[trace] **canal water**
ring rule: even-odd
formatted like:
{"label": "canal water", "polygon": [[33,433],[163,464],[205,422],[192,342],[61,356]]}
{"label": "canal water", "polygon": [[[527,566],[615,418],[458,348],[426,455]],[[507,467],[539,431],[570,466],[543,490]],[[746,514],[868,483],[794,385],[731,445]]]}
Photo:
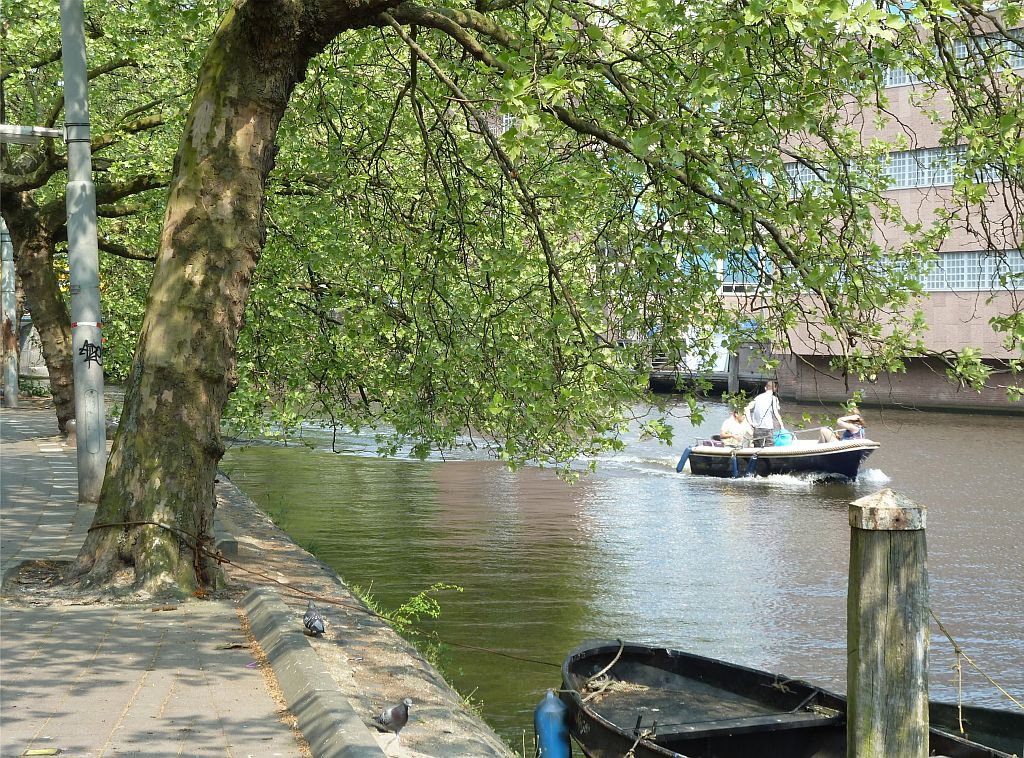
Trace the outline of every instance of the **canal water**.
{"label": "canal water", "polygon": [[[464,588],[439,594],[442,615],[426,627],[444,641],[440,664],[454,686],[480,704],[484,716],[513,747],[532,740],[532,710],[547,688],[560,685],[556,664],[583,639],[606,638],[664,645],[812,681],[845,692],[845,611],[849,537],[847,504],[887,486],[927,506],[931,602],[934,613],[983,674],[955,655],[951,644],[933,623],[930,670],[932,697],[1000,707],[1011,705],[986,676],[1021,700],[1024,694],[1024,418],[868,409],[869,437],[881,443],[854,483],[788,476],[728,481],[674,473],[679,453],[696,435],[716,432],[727,411],[723,405],[711,405],[704,425],[694,432],[681,417],[673,447],[629,436],[625,452],[600,460],[597,472],[569,486],[550,470],[527,466],[514,473],[480,453],[421,462],[377,457],[372,435],[337,437],[310,428],[299,446],[233,445],[222,463],[223,470],[292,535],[351,583],[369,591],[383,608],[394,608],[438,581]],[[823,410],[784,405],[787,418]]]}

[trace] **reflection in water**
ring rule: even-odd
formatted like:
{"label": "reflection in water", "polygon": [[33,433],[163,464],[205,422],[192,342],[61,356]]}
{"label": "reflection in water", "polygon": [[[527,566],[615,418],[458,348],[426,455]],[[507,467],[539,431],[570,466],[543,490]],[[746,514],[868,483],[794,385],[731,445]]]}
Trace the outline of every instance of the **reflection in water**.
{"label": "reflection in water", "polygon": [[[670,448],[631,438],[626,453],[603,461],[597,474],[567,486],[550,471],[527,467],[513,474],[498,463],[482,459],[423,463],[375,458],[366,439],[345,439],[346,456],[297,448],[250,447],[231,450],[222,464],[235,481],[264,508],[277,514],[285,529],[351,583],[369,589],[384,607],[395,607],[436,581],[460,584],[466,592],[442,596],[443,615],[431,627],[449,642],[495,649],[556,664],[580,640],[602,637],[661,644],[808,679],[830,688],[845,690],[845,611],[849,533],[847,504],[888,485],[927,506],[931,603],[940,619],[986,673],[1017,696],[1024,696],[1024,514],[1020,502],[1024,424],[1020,419],[875,411],[869,432],[882,446],[855,484],[788,478],[725,480],[677,475],[672,468],[685,442]],[[485,716],[512,745],[519,745],[543,690],[560,682],[557,669],[449,646],[441,663],[453,684],[482,703]],[[951,644],[933,628],[930,683],[933,697],[951,700],[957,696]],[[965,700],[1002,707],[1006,702],[980,675],[964,667]],[[716,430],[726,410],[715,406],[701,434]]]}

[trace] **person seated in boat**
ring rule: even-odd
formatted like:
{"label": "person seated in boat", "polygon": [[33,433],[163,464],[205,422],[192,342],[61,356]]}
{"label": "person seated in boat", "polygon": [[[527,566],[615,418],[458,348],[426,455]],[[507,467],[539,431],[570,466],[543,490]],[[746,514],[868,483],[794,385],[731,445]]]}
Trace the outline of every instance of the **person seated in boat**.
{"label": "person seated in boat", "polygon": [[741,409],[733,408],[729,416],[723,421],[719,437],[726,447],[745,447],[750,445],[753,437],[753,429],[747,421]]}
{"label": "person seated in boat", "polygon": [[836,429],[822,427],[819,436],[819,442],[824,443],[834,442],[838,440],[863,439],[866,435],[866,423],[857,405],[852,404],[848,406],[846,415],[839,417],[836,421]]}

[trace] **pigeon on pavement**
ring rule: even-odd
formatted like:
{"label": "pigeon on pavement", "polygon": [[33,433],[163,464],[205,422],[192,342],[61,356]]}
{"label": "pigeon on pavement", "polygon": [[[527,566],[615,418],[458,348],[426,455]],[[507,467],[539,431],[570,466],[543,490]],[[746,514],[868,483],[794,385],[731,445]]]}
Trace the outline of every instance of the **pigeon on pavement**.
{"label": "pigeon on pavement", "polygon": [[310,599],[308,603],[303,619],[303,624],[308,633],[313,636],[322,636],[325,632],[325,622],[323,617],[319,610]]}
{"label": "pigeon on pavement", "polygon": [[412,704],[411,698],[406,698],[399,704],[386,708],[375,718],[374,723],[379,729],[394,733],[398,740],[401,729],[407,724],[409,716],[409,709]]}

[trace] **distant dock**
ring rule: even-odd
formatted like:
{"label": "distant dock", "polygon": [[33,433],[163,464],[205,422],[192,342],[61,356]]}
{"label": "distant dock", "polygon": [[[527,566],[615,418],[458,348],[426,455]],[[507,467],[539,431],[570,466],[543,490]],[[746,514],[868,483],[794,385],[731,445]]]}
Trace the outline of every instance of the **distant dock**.
{"label": "distant dock", "polygon": [[765,366],[766,361],[771,358],[770,350],[756,343],[742,343],[737,354],[729,354],[723,348],[716,357],[715,363],[703,371],[692,370],[685,365],[672,364],[665,356],[655,357],[650,374],[650,386],[652,390],[666,392],[702,381],[709,382],[714,390],[735,393],[742,389],[757,389],[774,376]]}

